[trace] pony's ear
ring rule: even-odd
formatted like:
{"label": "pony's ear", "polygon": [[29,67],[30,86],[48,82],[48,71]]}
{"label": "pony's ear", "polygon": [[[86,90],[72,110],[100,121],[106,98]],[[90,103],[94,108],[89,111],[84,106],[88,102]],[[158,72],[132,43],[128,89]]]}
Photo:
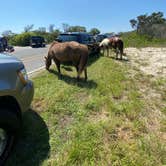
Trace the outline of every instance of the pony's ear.
{"label": "pony's ear", "polygon": [[45,60],[47,60],[47,58],[48,57],[44,56]]}

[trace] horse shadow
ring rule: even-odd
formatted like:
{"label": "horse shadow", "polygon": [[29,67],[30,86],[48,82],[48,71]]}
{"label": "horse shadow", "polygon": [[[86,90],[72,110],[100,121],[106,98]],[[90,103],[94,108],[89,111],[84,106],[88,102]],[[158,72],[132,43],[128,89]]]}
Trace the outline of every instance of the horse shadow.
{"label": "horse shadow", "polygon": [[131,60],[126,56],[128,55],[123,55],[122,59],[118,58],[117,58],[113,55],[112,54],[109,56],[105,56],[102,52],[101,56],[103,57],[110,58],[114,60],[116,60],[120,62],[129,62]]}
{"label": "horse shadow", "polygon": [[87,66],[90,66],[97,61],[98,61],[101,56],[101,53],[97,53],[99,54],[95,54],[89,55],[89,58]]}
{"label": "horse shadow", "polygon": [[[99,60],[99,59],[101,55],[101,53],[97,53],[99,54],[93,54],[89,55],[88,62],[87,66],[90,66],[98,60]],[[65,69],[65,70],[71,72],[69,71],[73,71],[71,67],[72,65],[73,67],[72,63],[62,63],[62,68]]]}
{"label": "horse shadow", "polygon": [[6,164],[8,166],[22,166],[20,165],[28,166],[30,165],[37,166],[41,165],[43,161],[49,157],[50,148],[49,141],[49,133],[47,125],[45,123],[38,113],[37,113],[33,110],[29,110],[23,114],[23,125],[22,130],[14,148],[9,159],[8,160]]}
{"label": "horse shadow", "polygon": [[108,58],[110,58],[116,60],[120,62],[129,62],[130,60],[126,57],[128,56],[123,56],[122,59],[118,58],[118,59],[115,57],[112,56]]}
{"label": "horse shadow", "polygon": [[61,80],[69,84],[80,87],[80,88],[95,89],[97,87],[97,83],[92,80],[88,80],[86,81],[82,78],[81,77],[79,81],[78,82],[76,77],[72,77],[67,75],[61,74],[61,76],[59,76],[59,74],[56,70],[50,69],[49,72],[55,75]]}

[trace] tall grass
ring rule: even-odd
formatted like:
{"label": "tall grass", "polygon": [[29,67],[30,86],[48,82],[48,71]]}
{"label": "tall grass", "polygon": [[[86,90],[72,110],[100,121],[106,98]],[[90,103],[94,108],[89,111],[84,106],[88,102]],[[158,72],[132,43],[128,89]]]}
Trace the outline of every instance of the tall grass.
{"label": "tall grass", "polygon": [[145,35],[140,35],[135,32],[137,31],[133,31],[131,32],[121,33],[121,36],[125,44],[125,47],[139,47],[137,48],[142,47],[166,47],[166,39],[151,38]]}
{"label": "tall grass", "polygon": [[[82,81],[77,82],[75,78],[76,74],[74,67],[71,72],[62,69],[63,76],[62,79],[58,79],[56,72],[49,73],[45,71],[34,79],[35,89],[35,95],[33,105],[33,110],[24,116],[23,123],[24,121],[23,131],[19,143],[15,148],[13,154],[6,165],[11,166],[27,166],[31,165],[36,166],[41,165],[46,166],[67,165],[65,166],[76,165],[101,165],[105,166],[110,165],[117,166],[121,165],[126,166],[149,166],[156,165],[160,166],[166,164],[165,154],[166,154],[165,144],[161,138],[157,135],[148,133],[147,127],[143,118],[146,102],[142,99],[138,88],[135,83],[135,79],[128,77],[128,69],[124,62],[116,62],[110,58],[102,57],[91,64],[88,68],[88,76],[89,78],[87,82]],[[53,70],[55,70],[53,65]]]}

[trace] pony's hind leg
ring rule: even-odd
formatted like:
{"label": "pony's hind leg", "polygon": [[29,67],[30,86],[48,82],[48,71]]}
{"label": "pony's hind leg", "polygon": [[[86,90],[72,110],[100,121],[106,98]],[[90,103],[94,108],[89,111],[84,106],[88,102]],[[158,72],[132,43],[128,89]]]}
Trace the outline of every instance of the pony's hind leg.
{"label": "pony's hind leg", "polygon": [[117,47],[115,51],[116,53],[116,59],[118,59],[118,57],[119,51]]}
{"label": "pony's hind leg", "polygon": [[109,47],[105,48],[107,49],[107,57],[109,57]]}
{"label": "pony's hind leg", "polygon": [[85,68],[84,70],[85,78],[85,82],[87,79],[87,68]]}

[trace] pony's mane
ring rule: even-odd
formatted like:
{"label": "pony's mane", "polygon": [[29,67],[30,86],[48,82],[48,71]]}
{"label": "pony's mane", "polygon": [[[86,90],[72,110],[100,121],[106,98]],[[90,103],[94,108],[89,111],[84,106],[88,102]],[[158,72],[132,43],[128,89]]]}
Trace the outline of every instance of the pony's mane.
{"label": "pony's mane", "polygon": [[60,43],[56,41],[53,41],[50,46],[50,48],[55,44],[56,44]]}

